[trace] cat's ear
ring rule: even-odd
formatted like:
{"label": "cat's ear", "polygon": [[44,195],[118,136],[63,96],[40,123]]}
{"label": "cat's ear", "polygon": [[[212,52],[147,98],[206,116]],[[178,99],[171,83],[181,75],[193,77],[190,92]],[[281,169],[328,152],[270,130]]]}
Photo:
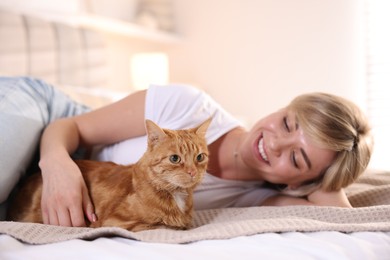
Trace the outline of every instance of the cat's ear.
{"label": "cat's ear", "polygon": [[148,140],[150,143],[154,143],[157,141],[161,141],[164,137],[165,139],[166,135],[164,131],[155,123],[152,121],[147,119],[146,118],[145,123],[148,139]]}
{"label": "cat's ear", "polygon": [[209,118],[197,127],[195,131],[197,135],[204,137],[206,134],[208,128],[212,120],[212,117]]}

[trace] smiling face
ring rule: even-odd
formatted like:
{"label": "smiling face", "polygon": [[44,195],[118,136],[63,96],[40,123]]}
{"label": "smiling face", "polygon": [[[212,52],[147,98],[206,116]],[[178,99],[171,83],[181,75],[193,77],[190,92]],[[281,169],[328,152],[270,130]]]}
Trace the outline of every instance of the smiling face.
{"label": "smiling face", "polygon": [[271,183],[280,184],[286,184],[292,188],[295,188],[308,181],[318,178],[323,170],[330,165],[336,154],[334,151],[320,147],[309,139],[297,121],[295,114],[290,108],[284,108],[257,122],[250,131],[240,148],[241,158],[251,174]]}

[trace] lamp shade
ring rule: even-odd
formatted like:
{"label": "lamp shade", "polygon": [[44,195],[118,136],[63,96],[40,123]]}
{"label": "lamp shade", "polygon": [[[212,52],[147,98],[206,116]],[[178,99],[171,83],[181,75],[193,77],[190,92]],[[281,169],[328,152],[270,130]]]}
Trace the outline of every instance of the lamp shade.
{"label": "lamp shade", "polygon": [[169,62],[167,54],[158,52],[156,53],[139,53],[135,54],[131,57],[130,66],[130,71],[134,89],[138,90],[142,89],[146,89],[151,84],[167,84],[169,76]]}

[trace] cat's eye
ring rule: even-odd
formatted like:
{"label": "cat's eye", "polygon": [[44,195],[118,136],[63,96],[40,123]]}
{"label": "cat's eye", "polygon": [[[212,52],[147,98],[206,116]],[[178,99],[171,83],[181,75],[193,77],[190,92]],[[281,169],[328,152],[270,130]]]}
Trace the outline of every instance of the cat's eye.
{"label": "cat's eye", "polygon": [[205,158],[205,154],[203,153],[199,154],[198,154],[196,158],[197,162],[202,162]]}
{"label": "cat's eye", "polygon": [[171,155],[169,159],[172,163],[179,163],[181,160],[180,156],[179,156],[175,154],[173,155]]}

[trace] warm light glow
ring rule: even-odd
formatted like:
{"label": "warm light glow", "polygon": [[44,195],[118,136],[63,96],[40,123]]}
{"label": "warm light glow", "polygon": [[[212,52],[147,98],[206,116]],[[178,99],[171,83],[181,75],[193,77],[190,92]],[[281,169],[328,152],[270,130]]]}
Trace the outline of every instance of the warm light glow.
{"label": "warm light glow", "polygon": [[139,53],[132,56],[130,68],[131,72],[131,76],[133,84],[134,89],[140,90],[141,89],[146,89],[151,84],[167,84],[169,80],[169,63],[167,54],[163,53]]}

